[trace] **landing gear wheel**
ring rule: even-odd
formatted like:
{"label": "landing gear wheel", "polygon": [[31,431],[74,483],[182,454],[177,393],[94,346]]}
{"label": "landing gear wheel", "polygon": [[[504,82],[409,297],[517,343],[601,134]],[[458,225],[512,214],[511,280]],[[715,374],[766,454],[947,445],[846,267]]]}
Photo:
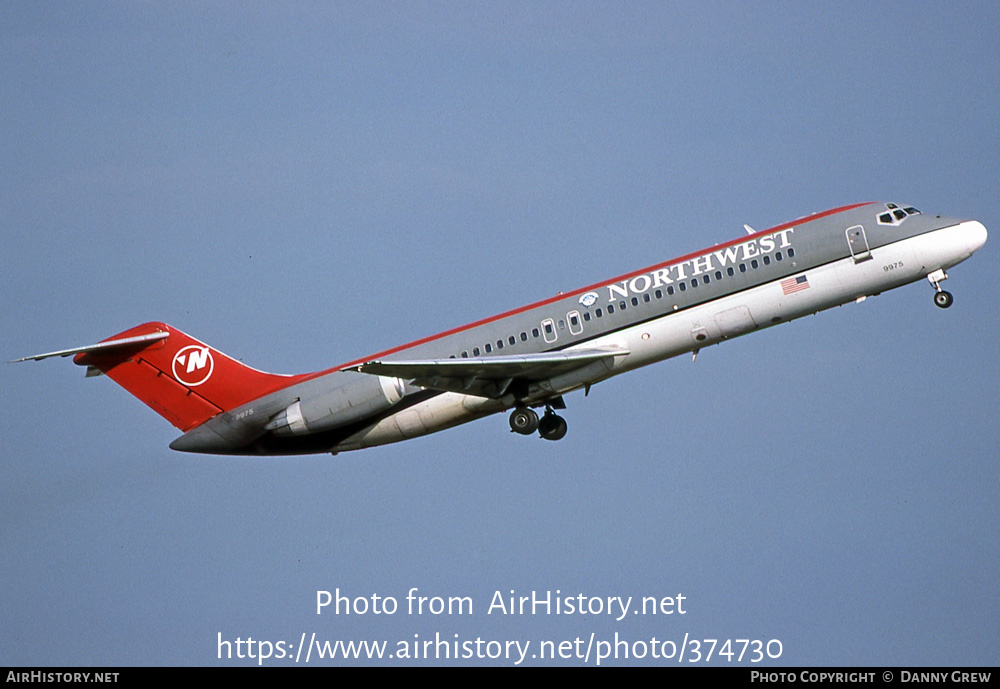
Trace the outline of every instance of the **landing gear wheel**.
{"label": "landing gear wheel", "polygon": [[547,412],[539,422],[538,432],[541,438],[554,441],[562,439],[567,434],[567,425],[565,420],[561,417],[551,412]]}
{"label": "landing gear wheel", "polygon": [[942,290],[935,293],[934,300],[935,305],[941,308],[947,308],[951,306],[953,302],[953,297],[951,293]]}
{"label": "landing gear wheel", "polygon": [[524,407],[517,407],[511,414],[509,421],[511,430],[522,435],[529,435],[534,433],[539,427],[539,419],[536,413],[531,409]]}

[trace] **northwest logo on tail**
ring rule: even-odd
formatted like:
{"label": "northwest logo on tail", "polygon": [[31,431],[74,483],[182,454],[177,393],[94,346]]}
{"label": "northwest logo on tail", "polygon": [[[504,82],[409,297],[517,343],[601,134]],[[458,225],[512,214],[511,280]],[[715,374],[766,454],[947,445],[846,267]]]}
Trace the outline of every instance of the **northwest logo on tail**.
{"label": "northwest logo on tail", "polygon": [[175,379],[189,387],[194,387],[205,383],[210,377],[214,369],[214,362],[210,348],[198,345],[190,345],[181,349],[175,354],[172,364],[172,372]]}

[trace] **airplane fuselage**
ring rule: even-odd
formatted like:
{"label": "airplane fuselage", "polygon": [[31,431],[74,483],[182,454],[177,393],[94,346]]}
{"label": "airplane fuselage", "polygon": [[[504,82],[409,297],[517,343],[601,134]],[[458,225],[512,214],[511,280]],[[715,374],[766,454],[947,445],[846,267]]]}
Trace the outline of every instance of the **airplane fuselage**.
{"label": "airplane fuselage", "polygon": [[[614,278],[314,374],[296,377],[286,386],[220,412],[191,429],[170,445],[176,450],[225,454],[291,454],[346,451],[410,439],[512,408],[562,407],[562,394],[589,387],[612,376],[813,313],[928,278],[938,291],[940,307],[949,305],[952,297],[938,287],[947,269],[971,256],[987,239],[981,223],[925,214],[892,204],[871,202],[827,211]],[[559,353],[569,358],[565,364],[544,356]]]}

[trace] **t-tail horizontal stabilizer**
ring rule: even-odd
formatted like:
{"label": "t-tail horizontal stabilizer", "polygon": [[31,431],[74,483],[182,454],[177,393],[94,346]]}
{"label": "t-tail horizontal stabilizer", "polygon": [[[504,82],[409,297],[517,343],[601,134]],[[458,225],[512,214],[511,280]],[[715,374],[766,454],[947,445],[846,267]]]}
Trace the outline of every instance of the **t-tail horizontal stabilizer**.
{"label": "t-tail horizontal stabilizer", "polygon": [[96,344],[29,356],[13,360],[7,363],[14,363],[32,360],[36,361],[54,357],[65,357],[76,354],[98,352],[108,353],[133,349],[140,349],[149,343],[169,337],[169,332],[155,332],[148,334],[104,341]]}

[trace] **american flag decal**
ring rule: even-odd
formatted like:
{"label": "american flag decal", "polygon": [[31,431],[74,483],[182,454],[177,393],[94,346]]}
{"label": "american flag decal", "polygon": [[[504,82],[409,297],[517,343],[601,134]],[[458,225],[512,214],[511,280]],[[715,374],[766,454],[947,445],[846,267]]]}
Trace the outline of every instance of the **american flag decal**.
{"label": "american flag decal", "polygon": [[780,284],[784,295],[787,295],[807,289],[810,287],[807,277],[804,274],[796,277],[783,280]]}

